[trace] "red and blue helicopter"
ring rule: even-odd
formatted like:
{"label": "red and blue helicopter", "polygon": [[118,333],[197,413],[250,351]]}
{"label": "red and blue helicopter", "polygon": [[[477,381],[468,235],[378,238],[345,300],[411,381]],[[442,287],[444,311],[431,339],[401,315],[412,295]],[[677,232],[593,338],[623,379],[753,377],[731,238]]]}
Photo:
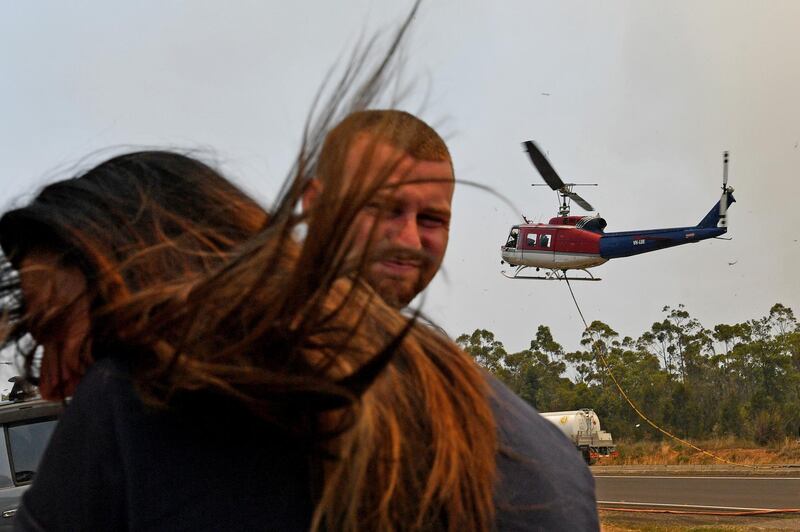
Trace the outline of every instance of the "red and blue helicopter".
{"label": "red and blue helicopter", "polygon": [[[621,258],[712,238],[719,238],[727,232],[727,209],[734,202],[733,189],[727,185],[728,173],[728,151],[723,154],[723,181],[721,198],[697,225],[684,227],[627,231],[605,233],[606,221],[597,214],[593,216],[570,216],[570,205],[572,201],[588,212],[594,211],[593,207],[572,189],[578,186],[597,186],[589,183],[564,183],[539,147],[532,141],[525,141],[523,145],[533,164],[547,185],[555,191],[560,198],[559,214],[547,223],[531,223],[523,217],[526,223],[513,226],[506,242],[501,248],[502,262],[517,267],[512,273],[502,272],[506,277],[518,279],[565,280],[599,281],[588,270],[612,259]],[[536,273],[545,268],[545,275],[524,275],[524,270],[535,267]],[[582,270],[586,276],[568,277],[567,270]]]}

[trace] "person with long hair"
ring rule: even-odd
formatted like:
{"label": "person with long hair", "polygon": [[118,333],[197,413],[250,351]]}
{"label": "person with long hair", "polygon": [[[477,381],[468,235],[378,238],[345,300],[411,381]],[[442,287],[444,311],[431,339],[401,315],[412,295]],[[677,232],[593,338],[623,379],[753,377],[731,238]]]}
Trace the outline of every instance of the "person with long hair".
{"label": "person with long hair", "polygon": [[[491,523],[493,454],[491,414],[482,400],[470,405],[470,395],[482,399],[484,385],[477,371],[448,375],[435,366],[463,356],[456,347],[390,308],[347,267],[321,283],[297,268],[304,247],[269,224],[235,259],[227,262],[232,246],[265,225],[267,215],[205,166],[171,153],[139,153],[115,157],[81,176],[47,186],[31,203],[0,218],[0,242],[19,274],[5,277],[6,294],[19,302],[10,336],[22,346],[28,332],[44,350],[38,381],[45,396],[53,398],[74,394],[17,517],[20,528],[103,529],[218,525],[222,522],[247,528],[259,523],[268,528],[392,528],[402,523],[422,529]],[[35,373],[32,344],[25,353],[27,372]],[[440,413],[427,420],[414,417],[433,406]],[[310,299],[299,299],[303,283],[314,287]],[[336,239],[321,265],[338,256]],[[225,267],[207,278],[201,275],[224,263]],[[424,352],[437,351],[437,361]]]}
{"label": "person with long hair", "polygon": [[[112,339],[103,332],[109,328],[101,319],[89,320],[98,308],[106,308],[172,280],[188,281],[223,264],[233,246],[253,235],[266,224],[267,214],[256,202],[213,169],[192,157],[165,151],[143,151],[116,156],[78,176],[48,185],[27,205],[7,212],[0,219],[0,245],[3,251],[0,263],[0,289],[9,327],[3,340],[23,353],[24,369],[45,399],[58,400],[71,396],[81,377],[93,360],[92,351]],[[38,345],[47,353],[33,377],[33,363]]]}
{"label": "person with long hair", "polygon": [[[72,396],[42,461],[40,474],[19,510],[16,527],[27,530],[84,530],[218,528],[224,523],[247,528],[261,523],[268,528],[307,529],[312,509],[305,455],[226,401],[191,396],[202,408],[172,401],[170,410],[149,408],[136,390],[134,373],[151,367],[148,349],[123,340],[117,332],[116,309],[138,300],[183,299],[182,290],[229,260],[233,247],[254,235],[267,224],[267,213],[252,199],[210,167],[191,157],[160,150],[119,155],[75,177],[47,185],[28,205],[8,212],[0,219],[0,242],[4,252],[2,293],[9,327],[4,341],[21,351],[30,380],[38,382],[43,397],[56,400]],[[275,480],[291,475],[293,484]],[[41,346],[41,363],[34,360]]]}
{"label": "person with long hair", "polygon": [[[449,156],[437,159],[420,146],[424,135],[408,134],[396,119],[381,115],[363,132],[360,125],[325,148],[324,137],[340,119],[366,107],[382,83],[386,59],[345,107],[345,93],[336,91],[316,124],[307,128],[295,168],[277,203],[245,231],[209,248],[204,228],[210,197],[191,197],[198,210],[173,217],[179,230],[165,239],[142,240],[97,253],[103,233],[62,232],[63,222],[80,202],[53,202],[48,209],[58,217],[45,233],[64,234],[57,257],[25,263],[34,248],[0,241],[21,269],[21,281],[6,283],[22,304],[8,314],[20,345],[26,331],[45,347],[40,375],[59,396],[75,390],[17,517],[22,530],[65,529],[466,530],[597,529],[591,478],[561,434],[500,384],[488,378],[454,342],[401,308],[435,275],[443,254],[453,177]],[[173,206],[150,188],[133,195],[136,208],[119,219],[106,216],[115,209],[98,209],[78,227],[111,228]],[[427,245],[386,230],[395,223],[426,222],[430,213],[440,214]],[[59,272],[74,264],[75,286],[62,295],[55,284],[37,295],[36,272]],[[448,208],[422,209],[406,195],[413,184],[434,185]],[[162,276],[139,276],[163,247],[182,254],[156,269]],[[67,328],[51,317],[76,315],[77,324]],[[199,267],[181,268],[188,258],[210,260]],[[423,162],[433,162],[434,173],[415,174]],[[134,181],[148,170],[139,168],[126,176]],[[350,69],[338,88],[353,84]],[[38,226],[21,222],[12,231]],[[404,27],[387,55],[393,54]],[[165,233],[160,222],[154,234]]]}
{"label": "person with long hair", "polygon": [[[559,490],[548,472],[532,483],[499,466],[508,455],[523,470],[546,473],[552,449],[539,456],[514,455],[515,447],[497,449],[495,418],[491,408],[504,401],[501,412],[517,411],[515,422],[530,424],[529,415],[501,388],[488,382],[468,356],[437,332],[390,307],[370,288],[367,272],[374,262],[370,244],[355,252],[347,247],[365,205],[381,220],[397,183],[376,187],[375,177],[351,175],[346,187],[322,186],[318,200],[326,209],[311,208],[307,216],[269,217],[233,188],[220,193],[218,180],[202,165],[199,180],[193,163],[176,170],[169,153],[122,155],[77,178],[49,186],[28,206],[0,218],[0,242],[21,272],[18,283],[26,304],[15,325],[15,338],[29,331],[45,348],[40,379],[47,396],[66,395],[82,380],[44,458],[39,477],[19,513],[20,526],[63,529],[201,526],[226,520],[231,526],[291,529],[491,529],[494,523],[570,523],[557,496],[579,496]],[[516,490],[524,485],[541,490],[543,482],[552,488],[532,499]],[[299,243],[291,231],[302,219],[309,227],[305,240]],[[555,439],[545,430],[538,438],[544,450]],[[382,187],[386,204],[368,205]],[[305,259],[320,270],[300,270]],[[559,467],[570,472],[570,461],[559,458]],[[318,228],[333,228],[318,240]],[[237,250],[234,245],[256,235]],[[193,210],[180,212],[185,201]]]}

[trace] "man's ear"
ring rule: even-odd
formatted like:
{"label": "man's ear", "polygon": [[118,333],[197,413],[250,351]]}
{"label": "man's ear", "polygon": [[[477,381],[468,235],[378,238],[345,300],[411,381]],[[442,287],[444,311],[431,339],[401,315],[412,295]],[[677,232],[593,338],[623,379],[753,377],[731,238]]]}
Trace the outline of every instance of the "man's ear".
{"label": "man's ear", "polygon": [[308,212],[312,208],[313,208],[322,190],[322,183],[316,178],[312,178],[309,182],[302,196],[302,208],[304,212]]}

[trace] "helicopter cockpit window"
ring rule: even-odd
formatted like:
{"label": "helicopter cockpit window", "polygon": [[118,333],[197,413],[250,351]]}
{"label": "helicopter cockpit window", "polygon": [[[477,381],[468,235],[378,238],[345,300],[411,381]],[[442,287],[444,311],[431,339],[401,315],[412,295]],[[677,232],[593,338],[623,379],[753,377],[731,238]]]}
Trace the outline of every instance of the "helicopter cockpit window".
{"label": "helicopter cockpit window", "polygon": [[542,248],[550,248],[551,244],[551,235],[546,234],[542,234],[540,239],[540,243]]}
{"label": "helicopter cockpit window", "polygon": [[537,239],[537,234],[535,233],[529,233],[526,238],[528,247],[535,247]]}
{"label": "helicopter cockpit window", "polygon": [[516,248],[519,234],[519,228],[513,228],[510,233],[506,242],[505,247],[510,248]]}

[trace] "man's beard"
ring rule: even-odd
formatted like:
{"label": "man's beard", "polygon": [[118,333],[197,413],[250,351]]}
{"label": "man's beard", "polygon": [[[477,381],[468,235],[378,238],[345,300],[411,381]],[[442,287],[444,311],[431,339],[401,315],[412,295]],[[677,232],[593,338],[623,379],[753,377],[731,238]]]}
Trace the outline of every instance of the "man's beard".
{"label": "man's beard", "polygon": [[[365,277],[374,290],[390,305],[396,308],[402,308],[406,306],[426,287],[430,280],[427,274],[434,265],[434,258],[426,252],[394,246],[376,246],[375,251],[370,253]],[[415,276],[402,275],[395,276],[382,271],[377,266],[380,262],[392,261],[415,266]]]}

